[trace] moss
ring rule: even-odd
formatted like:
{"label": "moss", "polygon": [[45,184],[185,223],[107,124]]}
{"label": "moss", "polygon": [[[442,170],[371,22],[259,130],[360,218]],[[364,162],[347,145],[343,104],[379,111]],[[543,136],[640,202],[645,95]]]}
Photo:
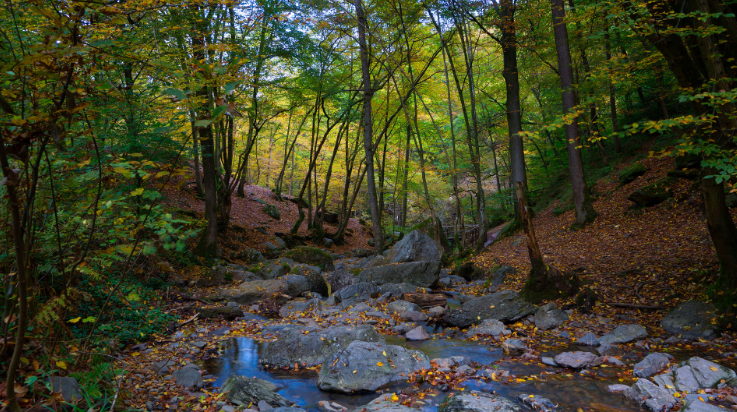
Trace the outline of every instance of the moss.
{"label": "moss", "polygon": [[361,268],[353,268],[348,271],[351,273],[355,276],[357,276],[361,273],[363,269]]}
{"label": "moss", "polygon": [[648,170],[642,163],[638,162],[619,172],[618,180],[621,185],[625,185],[635,180],[639,177],[644,175]]}
{"label": "moss", "polygon": [[258,273],[262,271],[264,267],[264,264],[262,263],[259,263],[252,265],[247,268],[247,271],[255,273]]}
{"label": "moss", "polygon": [[334,270],[332,255],[318,248],[305,246],[300,246],[287,251],[283,255],[283,257],[290,258],[296,262],[308,264],[319,267],[324,270],[330,271]]}
{"label": "moss", "polygon": [[654,206],[673,196],[672,187],[678,180],[669,176],[656,182],[641,188],[633,192],[628,196],[628,200],[634,202],[636,206],[645,207]]}

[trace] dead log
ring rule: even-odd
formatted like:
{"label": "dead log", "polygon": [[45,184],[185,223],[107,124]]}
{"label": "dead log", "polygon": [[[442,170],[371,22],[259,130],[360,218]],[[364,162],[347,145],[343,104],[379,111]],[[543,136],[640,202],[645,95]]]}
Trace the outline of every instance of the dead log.
{"label": "dead log", "polygon": [[447,303],[447,299],[445,295],[440,293],[436,294],[410,293],[403,293],[401,299],[413,303],[414,303],[423,308],[433,307],[438,306],[444,307]]}

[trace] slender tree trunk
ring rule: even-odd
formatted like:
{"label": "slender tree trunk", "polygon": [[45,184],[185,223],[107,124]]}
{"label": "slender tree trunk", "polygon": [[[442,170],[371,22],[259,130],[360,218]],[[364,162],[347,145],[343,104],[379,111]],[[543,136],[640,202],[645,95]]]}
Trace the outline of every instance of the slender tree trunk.
{"label": "slender tree trunk", "polygon": [[368,191],[369,201],[369,206],[371,211],[375,246],[374,252],[376,256],[383,252],[384,241],[378,206],[374,172],[373,155],[372,128],[372,115],[371,102],[373,94],[370,71],[368,50],[366,38],[366,19],[364,15],[364,11],[360,0],[355,0],[355,5],[357,17],[359,37],[360,55],[363,83],[363,122],[364,146],[366,161]]}
{"label": "slender tree trunk", "polygon": [[610,111],[614,144],[616,153],[621,153],[622,151],[621,142],[618,134],[619,132],[619,126],[617,113],[616,92],[616,88],[612,80],[613,75],[612,74],[613,71],[611,66],[612,62],[611,47],[610,29],[607,28],[605,35],[606,59],[610,66],[607,71],[610,73],[609,95],[610,105]]}
{"label": "slender tree trunk", "polygon": [[194,111],[190,111],[193,147],[194,169],[196,185],[196,192],[198,197],[204,197],[204,191],[202,179],[202,174],[200,168],[200,150],[199,137],[197,132],[198,128],[194,125],[196,120]]}
{"label": "slender tree trunk", "polygon": [[568,35],[565,20],[564,0],[551,0],[554,31],[559,70],[561,80],[563,111],[565,116],[574,116],[573,119],[567,119],[565,126],[566,143],[568,152],[569,172],[572,188],[576,219],[576,225],[582,226],[594,221],[596,213],[592,206],[585,180],[582,158],[575,114],[575,100],[570,50],[568,43]]}

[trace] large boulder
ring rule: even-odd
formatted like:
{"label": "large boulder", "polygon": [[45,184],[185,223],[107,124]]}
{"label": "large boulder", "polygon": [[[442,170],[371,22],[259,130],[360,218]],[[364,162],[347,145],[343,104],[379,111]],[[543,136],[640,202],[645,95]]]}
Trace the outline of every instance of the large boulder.
{"label": "large boulder", "polygon": [[327,275],[332,293],[336,293],[342,289],[356,282],[356,274],[353,272],[360,272],[356,270],[350,270],[345,268],[343,269],[337,270]]}
{"label": "large boulder", "polygon": [[715,306],[708,303],[696,301],[689,301],[682,304],[664,316],[661,322],[661,327],[668,332],[679,335],[684,338],[696,340],[701,339],[706,339],[710,340],[716,337],[717,326],[714,322],[717,315]]}
{"label": "large boulder", "polygon": [[299,296],[303,293],[310,290],[310,286],[307,277],[300,275],[291,274],[280,277],[282,279],[286,281],[288,285],[287,291],[286,293],[293,298]]}
{"label": "large boulder", "polygon": [[642,326],[637,324],[625,324],[627,325],[622,325],[616,328],[610,333],[599,338],[599,344],[602,345],[620,343],[626,343],[644,338],[648,336],[646,329]]}
{"label": "large boulder", "polygon": [[235,375],[228,378],[221,389],[221,393],[227,393],[226,400],[232,403],[247,408],[251,405],[257,405],[261,400],[267,403],[272,407],[289,407],[294,405],[281,395],[275,392],[280,388],[271,382],[261,379]]}
{"label": "large boulder", "polygon": [[452,395],[445,399],[438,407],[438,412],[522,412],[522,409],[510,400],[504,397],[485,392],[473,391],[467,392],[459,392]]}
{"label": "large boulder", "polygon": [[701,388],[715,388],[723,381],[729,385],[734,385],[737,381],[737,376],[733,370],[699,357],[692,357],[685,363],[690,367],[693,374]]}
{"label": "large boulder", "polygon": [[414,230],[407,235],[393,246],[387,258],[390,263],[418,262],[425,261],[439,261],[442,259],[443,251],[434,240],[425,234],[418,230]]}
{"label": "large boulder", "polygon": [[646,378],[641,378],[627,390],[623,393],[630,399],[654,412],[659,412],[663,410],[671,410],[677,401],[675,397],[667,390],[658,386]]}
{"label": "large boulder", "polygon": [[544,331],[555,328],[562,325],[569,320],[569,316],[566,313],[559,309],[555,303],[552,302],[542,306],[535,312],[534,319],[535,326],[540,330]]}
{"label": "large boulder", "polygon": [[381,285],[389,283],[406,283],[417,286],[424,287],[431,287],[439,280],[440,265],[440,261],[420,261],[418,262],[411,262],[385,265],[371,268],[363,269],[357,277],[357,282],[369,282]]}
{"label": "large boulder", "polygon": [[366,301],[371,298],[378,297],[379,293],[379,287],[371,283],[363,282],[352,284],[341,289],[334,294],[336,301],[343,304],[345,306],[349,306],[358,302]]}
{"label": "large boulder", "polygon": [[319,267],[324,271],[335,271],[332,254],[314,247],[300,246],[293,249],[286,251],[282,256],[293,260],[294,262],[303,263]]}
{"label": "large boulder", "polygon": [[465,303],[459,308],[451,310],[445,319],[450,325],[462,328],[481,323],[484,319],[495,319],[506,323],[513,322],[531,314],[535,313],[537,308],[519,295],[519,293],[512,291],[501,291],[470,300]]}
{"label": "large boulder", "polygon": [[309,291],[317,293],[323,296],[328,296],[328,286],[322,274],[322,271],[319,267],[306,264],[296,264],[291,268],[290,274],[294,274],[301,275],[306,277],[309,285]]}
{"label": "large boulder", "polygon": [[672,187],[671,189],[674,179],[672,178],[665,178],[636,190],[628,196],[628,200],[634,202],[636,206],[643,207],[647,207],[654,206],[664,201],[673,196]]}
{"label": "large boulder", "polygon": [[304,334],[302,330],[294,329],[288,329],[280,334],[278,340],[264,343],[260,352],[260,356],[263,363],[273,367],[288,367],[296,363],[310,367],[322,364],[334,353],[344,349],[353,341],[379,342],[384,343],[384,338],[372,326],[366,325],[358,326],[335,326],[320,331]]}
{"label": "large boulder", "polygon": [[442,223],[438,217],[435,217],[435,220],[428,218],[412,228],[420,231],[428,236],[435,241],[435,243],[441,247],[444,252],[451,252],[452,246],[443,228]]}
{"label": "large boulder", "polygon": [[266,203],[261,210],[270,217],[276,220],[280,220],[280,212],[278,208],[275,205]]}
{"label": "large boulder", "polygon": [[398,346],[372,342],[354,341],[344,349],[337,351],[322,364],[317,381],[318,387],[322,390],[349,393],[364,391],[373,391],[395,382],[405,381],[411,374],[431,367],[430,360],[423,352],[411,350]]}
{"label": "large boulder", "polygon": [[220,296],[228,301],[232,301],[243,304],[251,303],[276,296],[284,295],[288,289],[288,282],[282,279],[265,280],[247,282],[241,283],[238,287],[229,289],[224,289],[220,291]]}

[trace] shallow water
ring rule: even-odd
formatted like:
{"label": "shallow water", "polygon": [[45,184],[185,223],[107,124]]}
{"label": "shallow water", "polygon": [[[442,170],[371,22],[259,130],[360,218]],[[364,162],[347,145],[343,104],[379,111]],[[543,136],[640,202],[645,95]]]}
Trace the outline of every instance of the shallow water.
{"label": "shallow water", "polygon": [[[512,384],[501,384],[497,382],[470,379],[462,385],[468,390],[493,391],[517,402],[516,397],[520,394],[533,394],[539,397],[545,397],[558,404],[561,411],[623,411],[642,411],[639,407],[619,394],[608,393],[606,389],[609,384],[620,383],[615,373],[624,369],[598,368],[594,374],[586,375],[545,366],[537,362],[510,361],[497,346],[490,346],[480,342],[451,339],[435,339],[419,342],[408,341],[396,336],[387,336],[387,343],[422,351],[431,358],[465,356],[480,364],[506,369],[518,377],[536,375],[539,379]],[[332,400],[349,407],[363,406],[377,397],[379,393],[369,393],[350,395],[338,394],[320,391],[316,386],[317,372],[307,370],[301,371],[264,370],[259,367],[259,343],[249,338],[234,338],[226,341],[221,357],[205,361],[204,368],[216,378],[214,386],[221,386],[230,375],[240,375],[268,380],[280,386],[279,393],[309,411],[317,411],[316,404],[322,400]],[[440,392],[433,396],[426,397],[423,411],[434,411],[447,394]],[[387,392],[417,388],[429,388],[429,385],[396,385],[386,389]],[[552,356],[560,350],[553,350],[545,355]]]}

